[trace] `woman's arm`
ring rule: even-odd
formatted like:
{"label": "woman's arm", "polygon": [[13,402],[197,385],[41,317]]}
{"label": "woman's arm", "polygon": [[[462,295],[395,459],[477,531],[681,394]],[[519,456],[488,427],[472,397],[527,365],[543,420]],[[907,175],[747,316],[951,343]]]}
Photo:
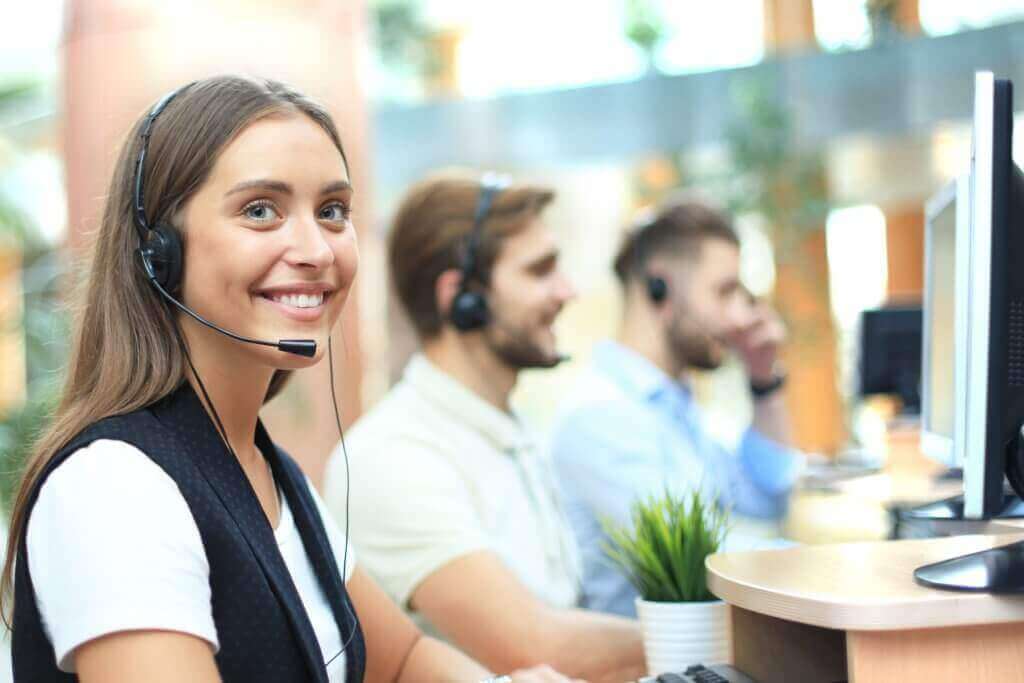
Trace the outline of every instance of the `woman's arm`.
{"label": "woman's arm", "polygon": [[[365,678],[366,683],[472,683],[490,678],[492,674],[460,651],[438,640],[422,635],[418,628],[358,566],[347,585],[363,630],[367,649],[367,668]],[[511,683],[573,683],[547,666],[532,667],[510,673]]]}
{"label": "woman's arm", "polygon": [[73,655],[79,679],[83,683],[132,683],[138,681],[153,683],[179,683],[184,680],[193,683],[220,683],[221,680],[210,644],[198,637],[178,632],[149,630],[117,632],[91,640],[76,648]]}
{"label": "woman's arm", "polygon": [[413,595],[413,605],[456,645],[487,666],[499,671],[546,664],[566,674],[601,683],[619,683],[641,677],[645,670],[642,638],[638,621],[583,610],[553,608],[540,601],[497,556],[489,552],[478,552],[459,558],[431,574],[417,587]]}
{"label": "woman's arm", "polygon": [[424,683],[430,681],[478,681],[490,677],[489,672],[460,652],[441,642],[422,635],[418,628],[357,565],[347,586],[362,627],[367,647],[367,667],[365,679],[367,683]]}

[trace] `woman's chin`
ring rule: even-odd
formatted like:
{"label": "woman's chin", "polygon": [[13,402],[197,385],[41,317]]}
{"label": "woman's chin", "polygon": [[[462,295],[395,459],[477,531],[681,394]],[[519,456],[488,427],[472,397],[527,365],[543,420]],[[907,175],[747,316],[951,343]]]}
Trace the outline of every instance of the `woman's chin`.
{"label": "woman's chin", "polygon": [[299,370],[311,367],[315,365],[321,360],[321,356],[319,352],[312,357],[297,356],[292,354],[278,352],[281,356],[274,364],[275,369],[280,370]]}

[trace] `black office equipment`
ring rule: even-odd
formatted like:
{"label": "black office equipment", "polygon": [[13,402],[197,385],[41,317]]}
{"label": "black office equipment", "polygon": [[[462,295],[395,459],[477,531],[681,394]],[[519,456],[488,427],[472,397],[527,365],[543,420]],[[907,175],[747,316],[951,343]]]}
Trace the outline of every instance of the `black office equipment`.
{"label": "black office equipment", "polygon": [[919,414],[921,405],[920,386],[921,381],[922,311],[921,306],[888,306],[882,308],[864,311],[861,318],[860,345],[860,396],[891,394],[900,397],[904,414]]}
{"label": "black office equipment", "polygon": [[[962,515],[968,519],[990,519],[1004,513],[1007,504],[1006,479],[1018,495],[1024,494],[1024,267],[1019,266],[1024,260],[1024,175],[1012,160],[1013,99],[1011,82],[995,79],[990,72],[976,75],[973,148],[970,184],[971,207],[969,291],[963,305],[967,306],[967,344],[960,352],[967,354],[966,382],[956,389],[963,428],[953,436],[963,447],[964,491]],[[923,566],[915,571],[915,580],[924,585],[953,590],[1011,593],[1024,593],[1024,542]]]}

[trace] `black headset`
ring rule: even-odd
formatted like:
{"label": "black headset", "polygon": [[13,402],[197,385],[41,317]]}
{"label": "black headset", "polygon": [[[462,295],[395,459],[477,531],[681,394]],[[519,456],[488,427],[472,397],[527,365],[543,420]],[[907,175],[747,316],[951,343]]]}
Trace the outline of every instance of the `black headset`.
{"label": "black headset", "polygon": [[316,352],[316,341],[309,339],[281,340],[276,342],[249,338],[227,330],[207,320],[177,299],[173,294],[180,288],[184,258],[182,242],[178,231],[170,223],[158,221],[155,225],[150,225],[146,216],[144,202],[144,165],[154,122],[170,102],[180,93],[192,86],[194,82],[175,90],[163,97],[148,114],[140,130],[141,146],[135,166],[132,213],[134,223],[140,238],[140,246],[136,251],[143,271],[149,281],[167,301],[202,324],[237,341],[275,347],[282,351],[308,357],[314,356]]}
{"label": "black headset", "polygon": [[144,202],[144,165],[153,125],[156,119],[171,101],[190,84],[171,92],[163,97],[152,109],[143,123],[140,132],[141,146],[135,166],[132,209],[133,221],[140,237],[140,246],[136,251],[144,272],[149,280],[157,284],[168,293],[174,293],[180,288],[183,265],[183,249],[178,231],[167,222],[157,222],[154,226],[150,226],[146,216]]}
{"label": "black headset", "polygon": [[471,231],[467,236],[460,267],[461,278],[459,291],[451,303],[449,318],[457,330],[464,332],[480,329],[487,325],[491,318],[486,297],[482,292],[469,290],[472,282],[481,279],[478,270],[478,253],[482,239],[483,225],[490,211],[497,194],[509,185],[507,178],[489,172],[482,179]]}
{"label": "black headset", "polygon": [[643,246],[647,239],[648,233],[661,221],[656,217],[651,220],[642,224],[633,231],[631,249],[633,256],[636,273],[643,278],[647,296],[655,305],[661,305],[667,298],[669,289],[667,281],[662,277],[653,275],[647,272],[644,261],[645,257]]}

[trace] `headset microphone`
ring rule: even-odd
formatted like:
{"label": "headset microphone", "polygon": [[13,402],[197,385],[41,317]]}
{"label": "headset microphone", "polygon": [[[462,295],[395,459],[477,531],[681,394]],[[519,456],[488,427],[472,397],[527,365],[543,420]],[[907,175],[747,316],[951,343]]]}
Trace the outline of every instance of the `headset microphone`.
{"label": "headset microphone", "polygon": [[[253,344],[275,347],[282,351],[311,358],[316,352],[316,340],[282,340],[275,342],[249,338],[226,330],[207,320],[169,294],[154,276],[152,276],[147,272],[150,281],[160,294],[168,301],[198,322],[221,334],[237,341]],[[144,258],[144,265],[149,265],[148,259]],[[152,271],[149,266],[146,271]]]}

